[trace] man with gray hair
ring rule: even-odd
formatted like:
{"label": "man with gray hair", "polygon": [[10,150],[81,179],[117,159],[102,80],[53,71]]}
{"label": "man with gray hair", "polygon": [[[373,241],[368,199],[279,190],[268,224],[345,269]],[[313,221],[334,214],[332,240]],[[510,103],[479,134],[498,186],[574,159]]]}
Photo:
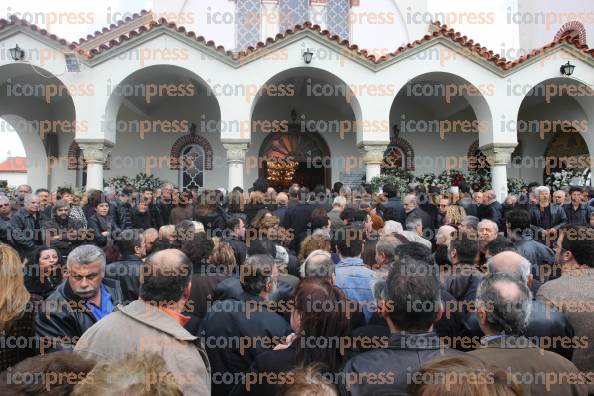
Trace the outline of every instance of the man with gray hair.
{"label": "man with gray hair", "polygon": [[[535,294],[532,294],[529,319],[525,335],[530,338],[536,340],[536,343],[542,343],[546,349],[559,354],[571,361],[573,350],[572,345],[565,343],[552,343],[546,341],[556,339],[563,339],[570,340],[574,335],[574,330],[565,314],[557,309],[535,299]],[[533,290],[534,281],[531,273],[531,263],[526,259],[517,253],[512,251],[506,251],[501,253],[497,254],[487,261],[488,273],[493,274],[505,273],[515,277],[531,289]],[[476,315],[472,315],[469,321],[469,327],[473,336],[483,337]]]}
{"label": "man with gray hair", "polygon": [[331,254],[324,250],[315,250],[308,255],[300,268],[300,274],[302,278],[308,277],[323,278],[328,280],[331,284],[335,284],[335,265],[331,258]]}
{"label": "man with gray hair", "polygon": [[503,210],[503,206],[497,200],[496,193],[492,190],[486,190],[483,195],[483,201],[479,208],[479,216],[478,216],[481,220],[488,219],[494,222],[501,228],[502,226]]}
{"label": "man with gray hair", "polygon": [[83,245],[72,250],[68,256],[67,263],[68,276],[45,301],[36,319],[36,333],[42,339],[41,344],[53,349],[72,348],[85,331],[98,321],[113,312],[115,307],[122,302],[122,295],[118,281],[104,279],[106,260],[104,253],[100,248],[94,245]]}
{"label": "man with gray hair", "polygon": [[530,318],[532,296],[526,283],[512,274],[502,272],[487,275],[479,286],[477,293],[477,316],[480,328],[485,336],[481,340],[481,347],[469,353],[487,364],[503,368],[513,377],[522,379],[521,384],[525,395],[553,394],[558,395],[587,395],[587,385],[579,385],[562,379],[567,376],[576,377],[580,372],[572,362],[558,354],[543,350],[529,338],[523,336]]}
{"label": "man with gray hair", "polygon": [[40,216],[40,207],[39,198],[35,195],[27,193],[24,197],[23,206],[11,217],[11,233],[9,239],[22,256],[30,252],[37,246],[43,244],[43,234]]}
{"label": "man with gray hair", "polygon": [[1,195],[0,198],[0,243],[9,243],[8,241],[10,230],[10,222],[11,208],[10,201],[7,196]]}
{"label": "man with gray hair", "polygon": [[552,240],[556,240],[559,229],[567,223],[567,216],[564,209],[559,205],[551,203],[551,196],[550,189],[546,186],[540,186],[535,189],[535,193],[539,203],[530,208],[531,218],[531,224],[536,228],[538,239],[544,242]]}
{"label": "man with gray hair", "polygon": [[422,218],[418,215],[413,213],[406,217],[406,230],[403,231],[402,234],[405,238],[412,242],[417,242],[422,244],[431,249],[432,247],[431,242],[423,237],[424,233]]}
{"label": "man with gray hair", "polygon": [[459,227],[461,231],[466,232],[476,232],[478,228],[479,221],[480,221],[478,217],[469,215],[468,215],[463,218]]}
{"label": "man with gray hair", "polygon": [[330,220],[332,229],[335,230],[343,227],[344,223],[342,219],[341,220],[340,215],[346,207],[347,202],[345,196],[339,195],[334,198],[331,210],[326,213]]}

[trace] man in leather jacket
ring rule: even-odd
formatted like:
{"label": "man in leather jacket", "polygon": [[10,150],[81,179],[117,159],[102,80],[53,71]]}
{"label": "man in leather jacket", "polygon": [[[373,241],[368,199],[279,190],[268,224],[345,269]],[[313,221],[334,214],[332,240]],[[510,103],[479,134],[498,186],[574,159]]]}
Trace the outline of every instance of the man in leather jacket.
{"label": "man in leather jacket", "polygon": [[94,245],[82,245],[73,250],[69,255],[67,260],[68,278],[46,299],[41,308],[36,319],[36,333],[41,339],[40,344],[46,349],[54,350],[58,349],[71,349],[86,330],[113,311],[116,306],[122,302],[122,296],[118,281],[104,279],[105,267],[105,256],[102,250]]}
{"label": "man in leather jacket", "polygon": [[122,291],[123,303],[125,304],[138,299],[140,286],[140,274],[142,266],[142,260],[146,255],[146,247],[142,230],[124,230],[120,235],[116,243],[121,255],[121,259],[106,266],[105,277],[119,282]]}
{"label": "man in leather jacket", "polygon": [[343,370],[344,378],[357,378],[361,379],[349,384],[341,384],[344,395],[344,387],[348,389],[349,395],[394,394],[405,393],[407,385],[407,375],[433,359],[445,355],[462,354],[464,353],[443,346],[433,328],[434,323],[440,320],[443,309],[440,299],[440,285],[434,267],[429,261],[403,256],[391,270],[381,294],[378,309],[390,328],[390,335],[385,346],[358,355],[348,361]]}
{"label": "man in leather jacket", "polygon": [[118,194],[117,199],[110,203],[110,206],[112,206],[114,215],[114,219],[118,227],[122,230],[124,230],[132,228],[132,211],[133,209],[130,200],[134,192],[133,187],[127,186]]}
{"label": "man in leather jacket", "polygon": [[558,230],[567,223],[567,216],[562,207],[551,203],[551,196],[550,189],[545,186],[540,186],[535,189],[535,194],[539,201],[537,205],[533,206],[530,211],[531,213],[531,224],[536,227],[538,232],[538,239],[544,243],[550,240],[556,240],[557,238]]}
{"label": "man in leather jacket", "polygon": [[39,204],[39,199],[36,195],[28,194],[24,196],[23,206],[11,217],[11,234],[9,240],[17,249],[22,256],[33,250],[36,246],[41,245],[43,241],[42,228],[40,223]]}

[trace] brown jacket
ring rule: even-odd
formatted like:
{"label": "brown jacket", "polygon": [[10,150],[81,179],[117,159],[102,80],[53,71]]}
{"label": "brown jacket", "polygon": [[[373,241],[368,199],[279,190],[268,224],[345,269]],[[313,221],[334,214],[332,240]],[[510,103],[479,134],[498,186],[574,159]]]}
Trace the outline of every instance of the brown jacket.
{"label": "brown jacket", "polygon": [[185,395],[205,396],[211,394],[210,365],[207,356],[199,340],[182,327],[178,322],[163,312],[141,300],[137,300],[125,306],[119,305],[118,310],[99,321],[85,332],[76,345],[75,352],[79,353],[86,357],[95,359],[99,361],[117,361],[129,353],[136,353],[144,351],[156,352],[164,358],[168,369],[175,377],[177,383]]}
{"label": "brown jacket", "polygon": [[546,304],[550,304],[555,307],[563,311],[566,315],[575,332],[575,336],[586,340],[586,346],[574,349],[572,361],[581,371],[594,371],[594,269],[589,269],[582,271],[566,272],[559,278],[544,283],[539,289],[536,298]]}
{"label": "brown jacket", "polygon": [[[540,349],[526,338],[522,337],[509,336],[504,338],[499,338],[488,341],[486,346],[468,353],[482,360],[485,364],[495,366],[510,372],[517,383],[522,386],[525,396],[532,395],[586,396],[588,394],[586,378],[579,378],[580,372],[572,362],[555,353]],[[549,391],[546,386],[550,386]]]}

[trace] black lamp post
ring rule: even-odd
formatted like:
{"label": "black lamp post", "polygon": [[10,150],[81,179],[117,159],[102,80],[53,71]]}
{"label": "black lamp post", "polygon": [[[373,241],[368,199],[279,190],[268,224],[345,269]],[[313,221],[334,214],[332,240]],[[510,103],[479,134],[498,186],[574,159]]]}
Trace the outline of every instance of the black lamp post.
{"label": "black lamp post", "polygon": [[573,73],[576,66],[571,64],[568,60],[567,64],[563,65],[560,70],[563,75],[567,76],[571,76]]}
{"label": "black lamp post", "polygon": [[310,64],[313,58],[314,53],[311,49],[307,48],[306,51],[304,51],[302,55],[304,60],[306,64]]}
{"label": "black lamp post", "polygon": [[10,55],[14,61],[20,61],[24,59],[25,55],[25,51],[20,48],[17,43],[16,48],[11,48],[9,49]]}

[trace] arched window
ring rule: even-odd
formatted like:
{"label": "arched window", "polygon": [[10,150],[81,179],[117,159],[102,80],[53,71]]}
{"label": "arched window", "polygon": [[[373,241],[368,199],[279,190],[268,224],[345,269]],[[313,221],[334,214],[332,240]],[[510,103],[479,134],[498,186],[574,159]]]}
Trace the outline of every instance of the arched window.
{"label": "arched window", "polygon": [[412,146],[405,139],[398,137],[392,137],[387,149],[384,154],[384,161],[382,165],[383,169],[401,169],[409,171],[414,171],[415,168],[414,163],[414,152]]}
{"label": "arched window", "polygon": [[180,158],[179,179],[179,185],[181,189],[185,189],[202,187],[204,183],[205,160],[206,158],[204,149],[199,144],[190,144],[182,149],[182,154]]}

